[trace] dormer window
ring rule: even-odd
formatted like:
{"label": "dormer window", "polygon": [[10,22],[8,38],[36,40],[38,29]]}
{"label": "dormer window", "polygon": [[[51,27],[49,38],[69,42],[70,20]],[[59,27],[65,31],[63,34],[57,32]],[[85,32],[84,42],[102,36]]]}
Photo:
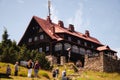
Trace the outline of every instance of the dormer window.
{"label": "dormer window", "polygon": [[71,41],[71,37],[68,37],[68,41]]}
{"label": "dormer window", "polygon": [[30,38],[29,37],[28,42],[32,42],[32,38]]}

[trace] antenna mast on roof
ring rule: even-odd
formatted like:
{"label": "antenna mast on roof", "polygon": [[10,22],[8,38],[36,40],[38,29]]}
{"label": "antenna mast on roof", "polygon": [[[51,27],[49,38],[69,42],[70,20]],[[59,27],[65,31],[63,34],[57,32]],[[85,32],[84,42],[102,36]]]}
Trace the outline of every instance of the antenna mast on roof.
{"label": "antenna mast on roof", "polygon": [[51,1],[49,0],[48,1],[48,15],[50,18],[51,14],[50,9],[51,5]]}

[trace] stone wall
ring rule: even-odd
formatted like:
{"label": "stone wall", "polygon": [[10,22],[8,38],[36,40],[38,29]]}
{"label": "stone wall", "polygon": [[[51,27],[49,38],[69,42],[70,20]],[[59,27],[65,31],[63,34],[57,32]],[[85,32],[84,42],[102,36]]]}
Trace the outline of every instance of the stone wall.
{"label": "stone wall", "polygon": [[87,70],[100,71],[102,72],[103,70],[103,64],[102,57],[98,56],[92,57],[87,56],[89,55],[85,55],[85,58],[84,69]]}
{"label": "stone wall", "polygon": [[[46,56],[46,57],[50,63],[51,65],[56,64],[57,64],[57,57],[56,57],[52,55],[50,55]],[[66,63],[66,57],[65,56],[61,56],[60,59],[60,64],[63,65]]]}
{"label": "stone wall", "polygon": [[115,59],[106,55],[104,55],[104,62],[103,60],[104,64],[104,67],[103,68],[105,72],[120,72],[120,60]]}
{"label": "stone wall", "polygon": [[57,64],[57,58],[55,56],[50,55],[46,56],[46,57],[50,63],[51,65],[56,64]]}
{"label": "stone wall", "polygon": [[114,59],[113,58],[108,56],[103,53],[105,52],[99,52],[101,53],[97,56],[93,57],[88,57],[88,55],[85,55],[85,63],[84,67],[86,70],[90,70],[104,72],[119,72],[120,70],[120,60]]}

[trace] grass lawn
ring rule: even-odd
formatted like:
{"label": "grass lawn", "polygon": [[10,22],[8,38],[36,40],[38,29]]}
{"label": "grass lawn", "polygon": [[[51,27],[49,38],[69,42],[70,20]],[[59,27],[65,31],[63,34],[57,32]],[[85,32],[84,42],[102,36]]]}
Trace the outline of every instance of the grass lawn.
{"label": "grass lawn", "polygon": [[[39,78],[34,78],[33,75],[34,77],[34,72],[32,72],[32,78],[28,78],[27,75],[27,68],[23,67],[21,67],[20,65],[19,70],[18,76],[14,76],[14,65],[13,64],[5,63],[0,62],[0,80],[14,80],[12,79],[17,80],[46,80],[51,79],[52,75],[50,71],[40,70],[39,73]],[[9,64],[12,70],[12,72],[10,76],[11,77],[7,77],[5,76],[6,70],[6,68],[8,64]]]}
{"label": "grass lawn", "polygon": [[[59,66],[60,73],[59,75],[59,79],[57,80],[62,80],[60,79],[62,70],[66,69],[67,75],[74,74],[78,74],[81,76],[73,76],[71,80],[120,80],[120,73],[111,73],[99,72],[89,71],[85,71],[81,73],[81,72],[78,73],[74,72],[74,70],[68,65],[64,65],[66,66]],[[19,68],[19,72],[18,76],[14,76],[14,65],[12,64],[10,64],[11,70],[12,68],[12,73],[10,77],[8,78],[1,75],[1,74],[5,74],[6,70],[6,67],[8,63],[4,63],[0,62],[0,80],[53,80],[52,77],[52,73],[50,71],[40,70],[39,73],[39,78],[33,78],[35,77],[29,78],[27,76],[27,68],[23,67],[20,66]],[[34,74],[35,73],[32,73],[32,77]],[[55,69],[57,66],[54,66]]]}

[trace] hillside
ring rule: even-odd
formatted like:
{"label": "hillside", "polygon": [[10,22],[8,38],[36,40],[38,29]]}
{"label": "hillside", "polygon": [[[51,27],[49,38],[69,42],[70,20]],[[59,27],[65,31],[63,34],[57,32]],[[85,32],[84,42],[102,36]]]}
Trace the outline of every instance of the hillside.
{"label": "hillside", "polygon": [[[62,70],[66,69],[67,75],[70,79],[71,77],[71,80],[120,80],[120,74],[118,73],[109,73],[99,72],[89,71],[85,71],[82,69],[81,68],[79,72],[74,72],[77,70],[76,66],[73,65],[75,64],[70,63],[63,66],[61,66],[59,65],[60,66],[55,65],[54,68],[59,67],[60,73],[59,78],[58,80],[62,79],[61,78],[61,74]],[[5,75],[6,69],[6,67],[8,63],[4,63],[0,62],[0,76],[0,80],[14,80],[12,79],[17,80],[34,80],[32,79],[37,80],[52,80],[52,73],[50,71],[40,70],[39,73],[39,78],[33,78],[35,77],[29,78],[27,78],[27,69],[24,67],[20,67],[19,71],[19,75],[16,77],[17,76],[13,76],[14,74],[14,66],[15,65],[11,64],[10,65],[12,69],[12,74],[9,78],[7,78],[1,75],[3,72]]]}

